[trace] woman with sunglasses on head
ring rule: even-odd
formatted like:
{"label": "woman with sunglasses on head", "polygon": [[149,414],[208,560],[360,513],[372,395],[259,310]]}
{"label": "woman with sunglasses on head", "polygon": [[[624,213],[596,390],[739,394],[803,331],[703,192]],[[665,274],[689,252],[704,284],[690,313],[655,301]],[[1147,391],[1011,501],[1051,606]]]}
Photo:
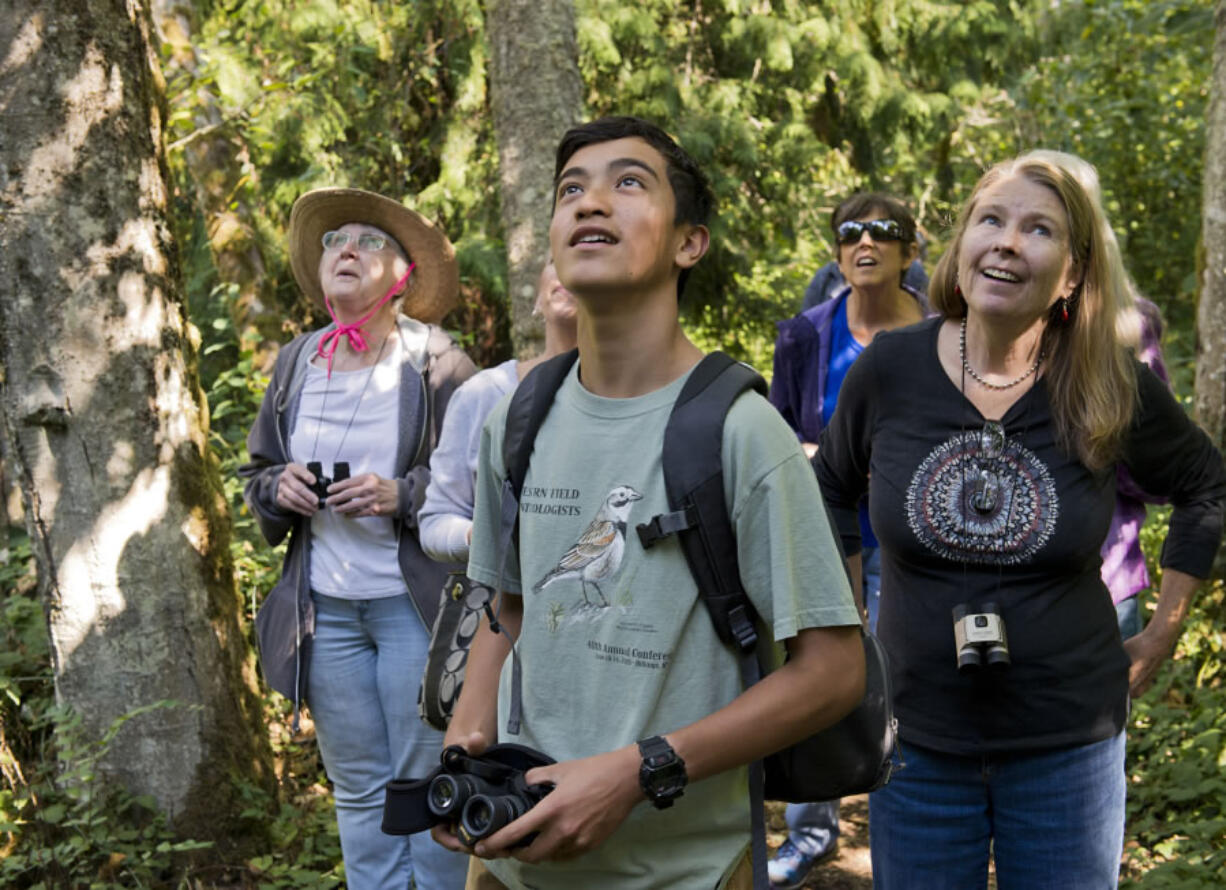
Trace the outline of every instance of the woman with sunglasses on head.
{"label": "woman with sunglasses on head", "polygon": [[294,701],[296,731],[300,701],[309,705],[326,772],[333,783],[346,880],[351,890],[456,890],[464,884],[466,859],[435,844],[428,835],[390,836],[381,832],[385,785],[392,779],[426,774],[437,765],[443,736],[419,721],[415,699],[446,567],[426,558],[418,543],[417,518],[429,480],[428,464],[451,393],[476,371],[472,363],[437,323],[457,301],[458,273],[453,247],[439,229],[397,201],[356,189],[320,189],[301,196],[292,209],[289,231],[291,267],[302,290],[325,305],[334,323],[283,346],[248,441],[250,462],[242,467],[246,502],[271,545],[290,537],[280,581],[266,597],[256,621],[261,661],[269,685]]}
{"label": "woman with sunglasses on head", "polygon": [[831,300],[819,303],[778,325],[770,399],[799,436],[809,457],[815,453],[817,439],[831,415],[845,371],[877,333],[920,321],[928,311],[925,296],[904,283],[907,271],[918,252],[915,221],[905,206],[896,199],[880,193],[857,193],[842,202],[833,212],[831,220],[839,270],[846,284]]}
{"label": "woman with sunglasses on head", "polygon": [[[882,558],[883,577],[878,632],[889,654],[904,768],[870,798],[870,834],[875,888],[986,888],[990,856],[1000,888],[1112,888],[1117,884],[1125,821],[1124,728],[1130,695],[1143,691],[1173,647],[1193,592],[1210,571],[1221,534],[1226,482],[1221,456],[1170,393],[1121,340],[1116,323],[1131,301],[1119,255],[1105,243],[1103,208],[1067,168],[1041,155],[1027,155],[991,168],[974,188],[934,274],[930,294],[940,317],[877,338],[851,370],[817,456],[817,474],[853,565],[861,558],[857,507],[866,492]],[[1116,469],[1122,464],[1145,491],[1170,498],[1173,510],[1162,556],[1161,591],[1154,618],[1144,631],[1123,644],[1101,572],[1100,549],[1115,507]]]}
{"label": "woman with sunglasses on head", "polygon": [[[880,193],[856,193],[842,202],[832,214],[831,225],[837,247],[838,267],[847,285],[832,298],[780,323],[769,398],[797,434],[810,458],[814,455],[821,432],[831,419],[846,372],[878,333],[919,322],[928,311],[926,298],[903,282],[918,251],[915,220],[900,201]],[[834,851],[839,830],[837,801],[788,805],[786,812],[789,836],[767,867],[774,887],[797,888],[814,865]],[[862,579],[855,594],[871,626],[875,626],[881,574],[866,510],[862,511],[862,527],[865,540]]]}

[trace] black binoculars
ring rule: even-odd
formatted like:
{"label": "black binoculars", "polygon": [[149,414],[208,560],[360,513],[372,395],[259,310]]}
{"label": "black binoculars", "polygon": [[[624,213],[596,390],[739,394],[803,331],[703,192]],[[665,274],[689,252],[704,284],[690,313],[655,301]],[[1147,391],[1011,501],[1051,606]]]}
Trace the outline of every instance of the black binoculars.
{"label": "black binoculars", "polygon": [[317,496],[318,506],[322,510],[326,505],[327,489],[332,484],[350,478],[350,469],[348,461],[336,461],[333,465],[333,473],[331,477],[324,475],[322,463],[318,461],[307,462],[307,469],[315,478],[315,482],[307,487]]}
{"label": "black binoculars", "polygon": [[[461,746],[449,746],[441,753],[441,766],[425,779],[395,780],[387,785],[382,831],[394,835],[416,833],[441,823],[454,825],[456,836],[469,848],[526,813],[554,787],[550,783],[529,785],[523,777],[528,770],[556,762],[545,754],[520,745],[499,743],[478,756],[469,755]],[[530,843],[533,835],[520,841],[520,846]]]}

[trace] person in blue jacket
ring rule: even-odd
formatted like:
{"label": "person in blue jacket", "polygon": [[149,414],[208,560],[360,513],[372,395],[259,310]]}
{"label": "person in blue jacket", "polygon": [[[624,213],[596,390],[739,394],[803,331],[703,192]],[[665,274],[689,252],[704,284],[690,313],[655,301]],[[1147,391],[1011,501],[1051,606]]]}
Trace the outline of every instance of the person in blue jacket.
{"label": "person in blue jacket", "polygon": [[[800,439],[807,456],[813,458],[821,431],[831,418],[845,374],[876,333],[918,322],[929,312],[924,296],[907,283],[918,255],[916,224],[911,214],[899,200],[881,193],[856,193],[842,202],[832,214],[831,225],[838,248],[837,273],[846,283],[831,299],[810,306],[794,317],[779,323],[770,399]],[[798,888],[814,865],[835,851],[838,834],[838,800],[788,806],[785,814],[790,834],[767,867],[774,887]],[[861,523],[865,543],[862,582],[853,586],[871,627],[875,625],[880,586],[880,566],[866,512],[862,510]]]}

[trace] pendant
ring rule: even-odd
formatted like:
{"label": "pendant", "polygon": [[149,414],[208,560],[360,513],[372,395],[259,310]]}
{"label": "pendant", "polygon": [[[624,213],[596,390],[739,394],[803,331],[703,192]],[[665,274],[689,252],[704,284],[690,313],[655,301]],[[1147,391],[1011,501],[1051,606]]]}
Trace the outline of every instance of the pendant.
{"label": "pendant", "polygon": [[979,515],[987,515],[996,510],[999,503],[1000,483],[995,473],[981,467],[973,484],[970,499],[971,506]]}

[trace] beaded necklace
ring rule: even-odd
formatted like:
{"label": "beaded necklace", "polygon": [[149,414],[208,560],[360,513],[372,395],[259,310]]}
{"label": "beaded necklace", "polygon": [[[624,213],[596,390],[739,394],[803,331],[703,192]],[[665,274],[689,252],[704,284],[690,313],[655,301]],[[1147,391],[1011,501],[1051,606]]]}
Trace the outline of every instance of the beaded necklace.
{"label": "beaded necklace", "polygon": [[1001,391],[1009,389],[1020,384],[1036,372],[1045,358],[1046,350],[1041,350],[1035,362],[1027,371],[1008,383],[1000,384],[989,382],[978,374],[968,362],[966,347],[967,318],[963,315],[960,328],[960,356],[963,369],[977,382],[984,387],[992,390]]}

